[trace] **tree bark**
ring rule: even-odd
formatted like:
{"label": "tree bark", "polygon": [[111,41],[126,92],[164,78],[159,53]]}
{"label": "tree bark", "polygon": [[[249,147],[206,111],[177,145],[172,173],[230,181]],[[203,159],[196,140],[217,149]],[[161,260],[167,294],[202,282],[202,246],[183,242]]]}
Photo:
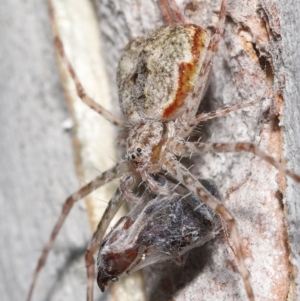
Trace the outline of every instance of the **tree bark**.
{"label": "tree bark", "polygon": [[[63,201],[80,186],[75,173],[72,139],[70,132],[63,129],[63,124],[70,116],[61,86],[61,79],[58,73],[47,5],[45,1],[15,1],[2,1],[0,5],[1,49],[1,73],[0,146],[1,152],[0,159],[1,189],[0,208],[1,265],[0,288],[1,300],[25,300],[33,272],[42,249],[48,239],[53,226],[60,212]],[[77,205],[62,230],[38,282],[34,295],[33,300],[85,300],[85,270],[83,261],[76,259],[83,256],[90,234],[86,212]]]}
{"label": "tree bark", "polygon": [[[63,200],[81,186],[76,179],[76,168],[84,182],[94,176],[85,169],[91,166],[103,171],[107,168],[96,161],[100,158],[105,163],[113,161],[106,154],[121,151],[119,146],[114,152],[104,147],[109,138],[98,138],[98,132],[109,132],[108,137],[116,137],[116,133],[104,127],[101,117],[99,129],[94,118],[73,107],[72,96],[67,92],[68,103],[75,121],[76,146],[74,151],[70,131],[66,131],[62,125],[70,116],[61,87],[62,82],[57,68],[48,12],[46,4],[39,1],[26,2],[15,0],[0,6],[2,67],[1,71],[2,103],[0,113],[1,154],[0,158],[1,192],[0,206],[1,256],[0,291],[3,300],[23,300],[28,289],[31,275],[41,251],[60,212]],[[268,96],[270,90],[273,98],[255,106],[209,122],[200,128],[203,141],[228,142],[248,141],[254,143],[299,174],[300,170],[299,140],[300,124],[299,86],[300,80],[298,47],[300,40],[298,30],[300,23],[300,4],[296,1],[290,2],[265,0],[260,2],[231,0],[228,7],[225,33],[213,62],[209,89],[200,109],[207,111]],[[300,185],[280,174],[267,164],[248,154],[206,154],[187,163],[195,165],[191,171],[199,177],[212,178],[217,182],[226,204],[237,219],[247,266],[250,272],[256,300],[296,300],[299,295],[299,215]],[[180,268],[168,262],[151,266],[144,271],[147,300],[246,300],[243,283],[237,270],[234,256],[221,236],[199,249],[192,250],[185,267]],[[76,205],[62,230],[38,282],[33,300],[85,300],[85,271],[83,255],[91,234],[86,213],[82,206]],[[106,105],[116,109],[118,101],[115,80],[116,67],[121,51],[128,41],[164,24],[156,1],[120,0],[95,0],[95,8],[100,20],[99,27],[103,38],[102,47],[110,85],[111,103]],[[211,28],[216,24],[219,1],[177,1],[187,20],[205,28]],[[119,288],[120,283],[115,283],[112,290],[114,294],[99,294],[96,300],[124,300]],[[73,36],[89,48],[86,36],[79,36],[72,22],[68,26]],[[81,58],[71,50],[80,46],[67,46],[74,63],[80,65]],[[91,62],[98,83],[103,81],[103,75],[98,74],[98,62]],[[92,205],[88,205],[90,223],[94,225],[97,219]],[[102,102],[103,87],[98,93],[87,89],[91,95]],[[75,16],[71,10],[60,16],[60,20]],[[85,119],[92,119],[92,126],[85,126]],[[109,201],[109,192],[106,196],[94,197]],[[73,22],[82,22],[84,18],[80,16]],[[137,291],[136,282],[130,287]],[[93,146],[89,148],[90,141],[96,141]],[[97,153],[103,147],[105,153]],[[76,159],[75,169],[73,152]],[[83,72],[82,80],[87,76]]]}
{"label": "tree bark", "polygon": [[[261,104],[209,122],[201,128],[202,141],[229,142],[247,141],[254,143],[281,162],[288,162],[289,167],[299,173],[299,155],[296,151],[299,141],[297,137],[299,122],[299,106],[296,101],[297,93],[298,60],[296,47],[299,37],[296,33],[299,5],[295,2],[291,6],[285,2],[263,1],[252,1],[247,3],[237,0],[229,2],[224,36],[214,60],[208,93],[203,101],[203,109],[207,111],[260,98],[266,98]],[[217,182],[227,205],[236,217],[241,235],[246,262],[251,275],[251,280],[257,300],[296,300],[297,272],[299,249],[299,236],[296,231],[299,220],[297,212],[299,196],[299,184],[289,180],[287,184],[284,176],[259,159],[247,154],[208,154],[195,159],[193,171],[197,176],[213,178]],[[178,300],[228,300],[246,300],[244,289],[240,275],[234,271],[236,267],[232,254],[227,252],[221,238],[206,246],[207,251],[199,250],[193,251],[185,268],[179,269],[172,264],[155,265],[146,270],[146,285],[149,300],[165,300],[174,298]],[[162,24],[162,17],[154,1],[112,1],[98,0],[98,9],[101,19],[100,28],[104,41],[108,72],[111,76],[111,83],[115,86],[114,74],[120,52],[126,41],[146,33]],[[186,20],[206,28],[211,28],[216,24],[219,1],[176,1],[185,15]]]}

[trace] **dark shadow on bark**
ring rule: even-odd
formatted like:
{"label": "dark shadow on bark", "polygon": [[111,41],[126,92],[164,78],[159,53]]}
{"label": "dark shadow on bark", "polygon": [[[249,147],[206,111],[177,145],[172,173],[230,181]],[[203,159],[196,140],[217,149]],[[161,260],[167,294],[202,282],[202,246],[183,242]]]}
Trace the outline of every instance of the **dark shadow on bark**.
{"label": "dark shadow on bark", "polygon": [[88,244],[84,244],[84,246],[80,246],[72,249],[69,249],[63,265],[61,267],[57,272],[56,275],[55,280],[51,281],[52,283],[51,287],[49,288],[45,298],[44,301],[53,301],[53,292],[55,292],[61,285],[62,280],[76,262],[81,261],[82,261],[82,265],[84,269],[84,255],[86,251],[87,245]]}
{"label": "dark shadow on bark", "polygon": [[147,287],[148,291],[148,301],[169,301],[174,300],[173,297],[177,292],[187,286],[200,274],[201,274],[205,266],[210,262],[214,248],[217,247],[219,239],[215,239],[214,241],[209,242],[203,246],[194,249],[189,252],[185,265],[182,268],[171,261],[168,261],[156,264],[146,269],[144,277],[147,286],[147,277],[155,278],[155,282],[153,279],[149,282],[154,285],[151,287]]}

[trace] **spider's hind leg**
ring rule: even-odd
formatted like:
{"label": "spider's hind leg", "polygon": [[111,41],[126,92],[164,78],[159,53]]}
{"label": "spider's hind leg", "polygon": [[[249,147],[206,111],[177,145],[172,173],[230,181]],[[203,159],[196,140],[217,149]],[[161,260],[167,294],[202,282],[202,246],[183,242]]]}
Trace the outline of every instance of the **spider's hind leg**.
{"label": "spider's hind leg", "polygon": [[197,154],[211,152],[221,153],[224,152],[231,152],[235,153],[246,152],[251,153],[259,158],[264,161],[275,167],[279,171],[290,177],[297,182],[300,183],[300,176],[294,172],[290,170],[283,164],[279,162],[274,158],[266,153],[254,144],[246,142],[234,143],[206,143],[198,142],[178,141],[174,141],[170,143],[172,151],[177,155],[183,157],[191,156],[189,154]]}
{"label": "spider's hind leg", "polygon": [[242,249],[241,241],[236,221],[234,218],[232,213],[227,209],[225,205],[208,191],[187,169],[176,160],[175,160],[171,154],[166,154],[164,160],[164,168],[173,176],[196,196],[200,199],[215,212],[219,214],[225,221],[229,229],[233,246],[238,264],[239,271],[243,280],[246,292],[250,301],[254,301],[254,295],[252,287],[250,281],[249,273],[245,264],[245,261]]}
{"label": "spider's hind leg", "polygon": [[165,23],[168,25],[176,23],[179,24],[184,24],[185,22],[183,15],[182,15],[178,6],[174,0],[159,0],[158,2],[162,12]]}
{"label": "spider's hind leg", "polygon": [[114,125],[122,126],[126,125],[124,121],[110,112],[101,105],[93,100],[90,96],[88,96],[84,88],[79,79],[77,74],[66,53],[65,48],[59,33],[57,22],[57,18],[55,15],[55,9],[52,0],[48,0],[49,9],[50,13],[50,18],[53,34],[55,47],[62,61],[65,65],[74,83],[78,97],[88,106]]}

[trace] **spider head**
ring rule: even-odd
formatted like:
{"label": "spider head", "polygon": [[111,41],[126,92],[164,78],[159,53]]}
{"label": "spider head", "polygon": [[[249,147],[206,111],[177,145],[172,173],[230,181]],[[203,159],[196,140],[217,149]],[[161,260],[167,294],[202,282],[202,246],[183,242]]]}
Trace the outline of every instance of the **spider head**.
{"label": "spider head", "polygon": [[163,146],[164,142],[164,125],[160,122],[149,122],[137,125],[131,129],[127,143],[127,158],[133,165],[138,172],[145,169],[150,169],[153,165],[158,163]]}
{"label": "spider head", "polygon": [[127,152],[127,159],[133,163],[135,165],[140,165],[138,164],[143,161],[141,160],[146,157],[144,156],[146,155],[142,154],[142,148],[138,146],[138,147],[132,149]]}

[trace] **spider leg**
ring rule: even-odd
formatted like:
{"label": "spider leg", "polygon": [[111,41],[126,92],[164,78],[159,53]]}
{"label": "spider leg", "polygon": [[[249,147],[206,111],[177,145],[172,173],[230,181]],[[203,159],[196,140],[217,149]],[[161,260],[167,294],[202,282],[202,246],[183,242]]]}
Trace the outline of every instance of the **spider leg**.
{"label": "spider leg", "polygon": [[159,0],[158,2],[162,12],[164,20],[167,25],[174,24],[174,23],[183,24],[185,23],[184,18],[179,9],[179,8],[174,0]]}
{"label": "spider leg", "polygon": [[223,34],[224,30],[225,20],[226,16],[227,4],[228,1],[226,0],[222,0],[219,15],[219,20],[215,30],[215,32],[209,44],[208,49],[210,53],[211,54],[207,56],[203,64],[203,69],[208,68],[208,72],[210,69],[210,67],[206,65],[209,64],[211,61],[211,59],[215,52],[216,52],[217,46]]}
{"label": "spider leg", "polygon": [[211,64],[212,59],[217,49],[218,44],[223,34],[224,30],[226,14],[227,6],[227,0],[222,0],[219,15],[219,20],[216,26],[215,31],[213,35],[207,48],[207,54],[203,62],[203,64],[199,76],[207,78],[210,70]]}
{"label": "spider leg", "polygon": [[32,279],[29,291],[27,296],[26,301],[30,301],[38,277],[41,270],[45,263],[49,253],[58,234],[66,218],[73,206],[75,202],[83,198],[89,194],[94,190],[100,187],[110,181],[121,176],[120,175],[125,172],[119,171],[120,167],[125,163],[122,161],[113,167],[106,171],[84,186],[79,190],[68,197],[65,202],[58,220],[55,225],[48,241],[44,248],[36,266]]}
{"label": "spider leg", "polygon": [[99,104],[95,102],[92,98],[87,95],[70,61],[67,56],[61,39],[59,35],[55,17],[55,11],[51,0],[48,0],[50,15],[51,24],[53,33],[55,46],[62,60],[67,67],[68,71],[73,79],[78,97],[87,105],[92,109],[101,115],[107,120],[113,124],[120,126],[124,126],[125,124],[124,120],[121,119],[114,115]]}
{"label": "spider leg", "polygon": [[251,153],[275,167],[276,169],[300,183],[300,176],[292,171],[287,169],[285,165],[279,162],[271,156],[267,154],[254,144],[249,143],[245,142],[237,143],[205,143],[197,142],[177,141],[173,140],[170,144],[170,148],[176,155],[184,157],[188,156],[192,153],[194,154],[198,153],[209,152],[243,152],[243,151]]}
{"label": "spider leg", "polygon": [[245,103],[243,103],[235,105],[229,107],[225,107],[212,112],[206,113],[202,113],[196,116],[191,120],[187,123],[183,121],[187,120],[185,117],[185,113],[179,117],[176,121],[176,124],[177,122],[179,128],[182,128],[179,133],[178,135],[181,137],[186,137],[191,133],[195,126],[201,122],[203,122],[212,119],[224,116],[230,113],[231,112],[249,107],[261,102],[266,98],[262,98],[257,100]]}
{"label": "spider leg", "polygon": [[234,247],[240,273],[243,280],[245,286],[246,292],[250,301],[254,301],[254,296],[252,287],[250,282],[249,275],[248,271],[245,264],[242,248],[240,241],[241,241],[238,230],[236,222],[231,212],[226,208],[224,204],[210,193],[188,170],[175,159],[171,153],[167,153],[164,158],[163,167],[187,188],[206,204],[213,210],[221,216],[226,222],[230,231]]}
{"label": "spider leg", "polygon": [[87,301],[93,301],[93,293],[95,274],[95,261],[93,256],[95,252],[99,249],[99,247],[103,240],[106,231],[112,219],[119,209],[125,200],[125,196],[121,193],[120,189],[117,189],[109,203],[100,221],[88,247],[85,255],[85,259],[87,276]]}
{"label": "spider leg", "polygon": [[159,195],[172,195],[173,192],[172,189],[170,189],[166,183],[163,183],[163,185],[154,179],[147,171],[143,171],[141,174],[142,178],[147,184],[151,190],[152,191],[156,194]]}
{"label": "spider leg", "polygon": [[141,199],[135,195],[130,189],[133,184],[129,182],[132,181],[133,177],[132,173],[127,173],[129,174],[124,174],[120,179],[120,189],[126,198],[127,202],[128,201],[136,204]]}

